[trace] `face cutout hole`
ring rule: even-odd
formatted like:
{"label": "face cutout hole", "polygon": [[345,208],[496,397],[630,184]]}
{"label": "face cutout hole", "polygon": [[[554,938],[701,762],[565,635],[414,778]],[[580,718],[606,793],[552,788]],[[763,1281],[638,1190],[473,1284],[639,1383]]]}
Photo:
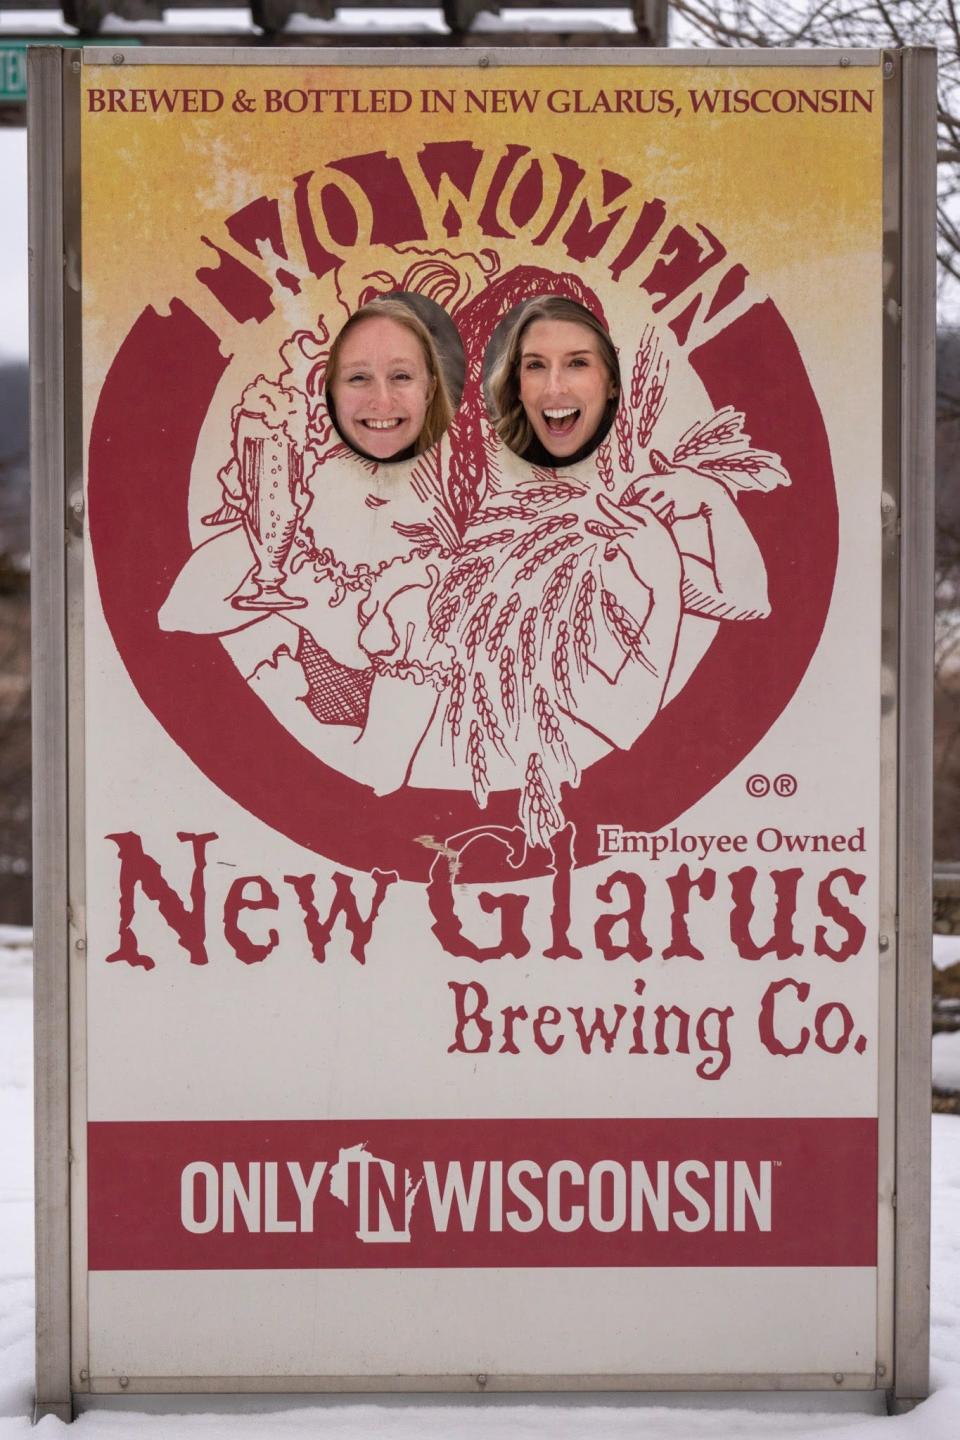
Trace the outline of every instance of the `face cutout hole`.
{"label": "face cutout hole", "polygon": [[532,297],[511,309],[496,328],[484,356],[484,393],[491,422],[506,447],[530,463],[555,467],[574,464],[594,453],[611,428],[620,398],[620,375],[616,352],[604,324],[584,306],[557,294]]}
{"label": "face cutout hole", "polygon": [[447,313],[430,298],[409,292],[395,292],[366,303],[347,320],[331,347],[326,379],[326,400],[332,421],[342,439],[361,457],[383,464],[408,460],[431,448],[445,432],[461,400],[465,373],[464,353],[457,330]]}

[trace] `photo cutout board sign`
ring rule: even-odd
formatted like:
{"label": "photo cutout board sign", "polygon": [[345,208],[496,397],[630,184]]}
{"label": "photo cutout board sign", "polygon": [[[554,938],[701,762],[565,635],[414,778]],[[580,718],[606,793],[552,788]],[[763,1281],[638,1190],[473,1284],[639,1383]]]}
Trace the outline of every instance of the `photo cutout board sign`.
{"label": "photo cutout board sign", "polygon": [[882,1101],[890,1059],[878,946],[881,893],[881,549],[884,74],[877,54],[825,60],[596,52],[376,52],[87,52],[79,73],[84,481],[83,652],[85,953],[79,990],[86,1084],[74,1097],[75,1363],[90,1391],[173,1389],[794,1384],[871,1388],[890,1351],[892,1276]]}

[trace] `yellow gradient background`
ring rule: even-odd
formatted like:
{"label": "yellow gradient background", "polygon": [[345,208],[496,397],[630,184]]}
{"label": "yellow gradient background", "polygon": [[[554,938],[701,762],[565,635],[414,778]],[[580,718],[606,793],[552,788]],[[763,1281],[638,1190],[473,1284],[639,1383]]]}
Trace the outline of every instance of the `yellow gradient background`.
{"label": "yellow gradient background", "polygon": [[[468,67],[122,66],[84,64],[82,90],[189,87],[221,89],[224,109],[213,115],[90,113],[83,102],[83,263],[86,371],[95,384],[127,330],[145,304],[164,309],[172,296],[198,291],[192,274],[217,258],[198,238],[203,234],[243,257],[224,232],[223,220],[262,193],[278,197],[292,244],[292,177],[340,158],[382,148],[399,157],[426,216],[437,213],[436,202],[416,162],[416,150],[428,141],[465,139],[499,154],[507,144],[524,144],[546,162],[553,151],[576,159],[586,170],[600,216],[600,167],[622,172],[634,185],[625,202],[662,197],[671,223],[706,226],[727,246],[728,261],[742,261],[758,288],[775,298],[802,345],[835,377],[836,348],[828,337],[842,314],[859,324],[879,301],[881,234],[883,81],[878,67],[839,68],[835,61],[822,67]],[[873,92],[872,114],[694,114],[689,89],[835,89]],[[265,89],[406,89],[414,94],[414,107],[404,115],[267,114],[262,106]],[[672,91],[678,111],[667,115],[557,114],[546,109],[547,92],[578,89],[589,104],[597,92]],[[535,114],[463,114],[466,92],[495,89],[541,91]],[[569,221],[560,225],[551,244],[533,252],[521,240],[502,242],[503,267],[527,259],[570,267],[558,240]],[[458,114],[421,114],[417,107],[420,90],[434,87],[458,91]],[[467,225],[455,242],[438,229],[436,245],[458,252],[495,244]],[[621,280],[619,289],[635,289],[653,260],[654,247]],[[254,113],[236,113],[231,103],[241,89],[258,102]],[[604,271],[619,245],[609,244],[593,264]],[[478,177],[475,195],[492,172],[492,159]]]}

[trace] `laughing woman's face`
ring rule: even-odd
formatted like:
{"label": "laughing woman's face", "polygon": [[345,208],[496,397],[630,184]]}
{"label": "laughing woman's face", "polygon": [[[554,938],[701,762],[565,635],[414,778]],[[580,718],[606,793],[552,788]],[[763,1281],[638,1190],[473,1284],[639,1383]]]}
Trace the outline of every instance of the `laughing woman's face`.
{"label": "laughing woman's face", "polygon": [[383,461],[407,450],[419,440],[435,384],[418,338],[405,326],[389,318],[378,316],[360,321],[347,334],[340,349],[336,374],[330,385],[340,432],[356,449]]}
{"label": "laughing woman's face", "polygon": [[591,329],[574,321],[539,319],[530,324],[523,336],[520,360],[520,397],[524,410],[538,440],[553,457],[563,459],[573,455],[589,442],[601,424],[608,403],[617,391],[600,351],[598,338]]}

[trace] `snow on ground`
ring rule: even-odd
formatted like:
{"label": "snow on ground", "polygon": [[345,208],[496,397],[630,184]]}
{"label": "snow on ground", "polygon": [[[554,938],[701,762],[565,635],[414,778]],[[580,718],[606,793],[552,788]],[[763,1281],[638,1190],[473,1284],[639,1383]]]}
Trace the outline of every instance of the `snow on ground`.
{"label": "snow on ground", "polygon": [[[33,1223],[32,1122],[32,956],[29,931],[4,925],[0,930],[0,1417],[24,1416],[32,1402],[33,1375]],[[7,1440],[9,1419],[0,1418],[0,1438]]]}
{"label": "snow on ground", "polygon": [[933,940],[933,963],[939,969],[945,969],[954,964],[960,962],[960,935],[934,935]]}
{"label": "snow on ground", "polygon": [[[215,1397],[190,1414],[185,1400],[100,1402],[79,1416],[73,1434],[80,1440],[279,1440],[302,1436],[320,1440],[577,1440],[781,1440],[956,1440],[960,1433],[960,1117],[933,1116],[933,1181],[932,1396],[912,1413],[888,1420],[879,1395],[756,1395],[540,1397],[487,1396],[464,1399],[395,1396],[376,1403],[334,1397],[329,1400]],[[31,977],[30,931],[0,925],[0,1440],[57,1440],[60,1422],[48,1417],[34,1432],[29,1419],[33,1388]]]}
{"label": "snow on ground", "polygon": [[[933,1083],[938,1089],[960,1091],[960,1031],[936,1034],[933,1039]],[[960,962],[960,936],[938,936],[933,936],[933,962],[935,967],[942,970]]]}
{"label": "snow on ground", "polygon": [[933,1083],[938,1089],[960,1091],[960,1031],[935,1034],[933,1041]]}

